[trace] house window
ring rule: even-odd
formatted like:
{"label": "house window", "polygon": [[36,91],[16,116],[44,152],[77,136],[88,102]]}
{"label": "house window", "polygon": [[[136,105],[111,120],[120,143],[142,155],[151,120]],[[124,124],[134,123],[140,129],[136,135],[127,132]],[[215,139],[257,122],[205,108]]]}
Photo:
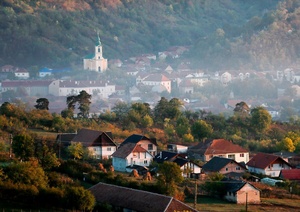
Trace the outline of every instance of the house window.
{"label": "house window", "polygon": [[111,151],[111,147],[107,147],[107,151]]}
{"label": "house window", "polygon": [[244,157],[244,153],[242,153],[241,152],[240,157]]}
{"label": "house window", "polygon": [[148,144],[148,150],[153,150],[153,144]]}
{"label": "house window", "polygon": [[144,154],[144,158],[146,159],[147,158],[146,151]]}
{"label": "house window", "polygon": [[240,170],[240,166],[239,168],[237,165],[236,170]]}
{"label": "house window", "polygon": [[146,160],[144,160],[144,164],[147,164],[149,162]]}
{"label": "house window", "polygon": [[225,168],[226,171],[228,171],[228,168]]}
{"label": "house window", "polygon": [[233,154],[229,155],[228,154],[228,158],[236,160],[235,159],[235,155]]}
{"label": "house window", "polygon": [[93,148],[94,151],[97,151],[97,148]]}

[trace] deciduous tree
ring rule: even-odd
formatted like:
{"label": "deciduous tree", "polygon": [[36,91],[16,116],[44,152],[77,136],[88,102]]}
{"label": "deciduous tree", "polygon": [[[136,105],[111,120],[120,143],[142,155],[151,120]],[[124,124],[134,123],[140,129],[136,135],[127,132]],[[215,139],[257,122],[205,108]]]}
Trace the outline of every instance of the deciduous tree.
{"label": "deciduous tree", "polygon": [[212,134],[213,130],[211,125],[207,123],[203,120],[198,120],[192,125],[191,130],[192,135],[196,138],[200,140],[208,137]]}
{"label": "deciduous tree", "polygon": [[18,158],[21,160],[28,160],[32,157],[34,156],[35,147],[34,146],[34,141],[32,137],[26,134],[20,134],[22,135],[17,135],[13,137],[12,148],[13,152],[17,158]]}
{"label": "deciduous tree", "polygon": [[182,182],[183,180],[182,172],[180,168],[176,163],[172,162],[165,161],[164,163],[158,165],[158,177],[157,184],[164,190],[167,195],[173,195],[176,193],[177,189],[177,184]]}
{"label": "deciduous tree", "polygon": [[271,124],[272,118],[268,111],[262,107],[256,107],[251,110],[251,124],[253,128],[257,131],[262,133],[263,132],[268,129]]}
{"label": "deciduous tree", "polygon": [[40,98],[36,100],[36,104],[37,103],[34,107],[37,109],[42,110],[49,110],[49,100],[46,98]]}

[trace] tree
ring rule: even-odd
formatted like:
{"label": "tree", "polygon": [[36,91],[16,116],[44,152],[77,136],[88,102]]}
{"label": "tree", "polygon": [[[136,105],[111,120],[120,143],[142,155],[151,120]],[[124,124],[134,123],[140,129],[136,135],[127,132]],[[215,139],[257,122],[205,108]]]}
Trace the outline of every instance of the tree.
{"label": "tree", "polygon": [[12,148],[13,152],[17,158],[18,157],[21,160],[28,160],[32,157],[34,156],[35,147],[34,146],[34,141],[32,137],[26,134],[22,134],[13,137]]}
{"label": "tree", "polygon": [[150,127],[153,125],[153,120],[150,115],[146,114],[142,119],[141,122],[141,126],[145,128]]}
{"label": "tree", "polygon": [[35,143],[37,143],[36,152],[36,156],[39,162],[43,168],[45,170],[49,170],[54,167],[58,167],[60,164],[60,163],[56,155],[53,151],[53,148],[49,148],[50,144],[49,146],[47,142],[45,139],[43,139],[38,142]]}
{"label": "tree", "polygon": [[70,156],[74,158],[74,160],[77,159],[81,159],[84,155],[84,150],[82,144],[79,142],[72,142],[70,146],[69,146],[67,150],[70,155]]}
{"label": "tree", "polygon": [[282,145],[284,149],[285,150],[289,152],[293,152],[295,151],[295,147],[293,143],[292,139],[291,139],[287,137],[283,139],[282,144]]}
{"label": "tree", "polygon": [[212,126],[211,125],[206,123],[206,122],[202,120],[197,120],[191,127],[191,134],[196,138],[200,140],[208,137],[212,134],[213,130]]}
{"label": "tree", "polygon": [[10,164],[5,170],[8,177],[8,179],[12,180],[15,183],[22,183],[28,185],[32,185],[38,188],[43,188],[47,187],[48,183],[48,179],[44,171],[39,164],[37,160],[33,159],[29,160],[31,161],[22,162],[18,162]]}
{"label": "tree", "polygon": [[182,182],[183,180],[182,172],[180,168],[177,164],[173,162],[166,161],[163,163],[158,165],[158,176],[157,183],[163,190],[167,195],[171,195],[172,196],[176,194],[177,190],[176,186],[177,184]]}
{"label": "tree", "polygon": [[81,111],[78,114],[79,117],[82,117],[87,118],[89,116],[89,112],[91,101],[90,101],[92,96],[89,94],[84,90],[82,90],[77,97],[77,100],[79,104],[79,108],[77,108]]}
{"label": "tree", "polygon": [[[90,101],[92,96],[89,94],[84,90],[83,90],[76,96],[77,95],[68,96],[67,99],[67,106],[68,110],[74,112],[75,108],[76,108],[76,104],[80,104],[78,108],[80,112],[78,113],[78,117],[82,117],[86,118],[89,116],[89,112],[91,101]],[[64,115],[69,115],[69,113],[64,113]]]}
{"label": "tree", "polygon": [[177,120],[175,129],[178,136],[182,138],[185,134],[189,134],[190,132],[189,121],[186,117],[182,116],[177,119]]}
{"label": "tree", "polygon": [[91,211],[94,207],[96,203],[96,201],[94,195],[89,191],[81,187],[68,186],[66,189],[66,199],[68,206],[68,207],[82,211]]}
{"label": "tree", "polygon": [[161,97],[161,99],[156,106],[155,105],[154,112],[155,120],[158,122],[163,123],[166,118],[168,118],[171,120],[176,120],[177,118],[181,113],[180,107],[182,106],[182,102],[179,99],[175,98],[174,98],[169,101],[164,97]]}
{"label": "tree", "polygon": [[127,115],[130,109],[130,108],[129,104],[128,104],[124,102],[117,102],[113,108],[112,107],[112,112],[114,112],[115,113],[118,120],[123,121]]}
{"label": "tree", "polygon": [[251,110],[251,124],[253,128],[257,131],[262,133],[263,132],[268,129],[271,124],[272,118],[268,111],[262,107],[256,107]]}
{"label": "tree", "polygon": [[36,100],[36,104],[37,103],[34,107],[37,109],[42,110],[49,110],[49,100],[46,98],[40,98]]}

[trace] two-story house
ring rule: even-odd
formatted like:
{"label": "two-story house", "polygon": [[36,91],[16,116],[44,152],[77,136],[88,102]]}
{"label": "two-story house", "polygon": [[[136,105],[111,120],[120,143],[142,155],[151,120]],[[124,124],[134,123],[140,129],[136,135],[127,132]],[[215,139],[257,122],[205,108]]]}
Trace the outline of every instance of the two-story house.
{"label": "two-story house", "polygon": [[113,153],[117,150],[117,144],[113,141],[111,132],[105,132],[88,129],[82,129],[78,131],[78,132],[71,140],[70,142],[77,142],[81,143],[84,147],[88,149],[91,156],[92,157],[96,159],[106,159],[110,158]]}
{"label": "two-story house", "polygon": [[149,166],[152,161],[154,156],[157,152],[157,144],[155,139],[151,139],[145,136],[136,134],[133,134],[127,138],[123,141],[118,149],[112,156],[112,163],[115,170],[124,172],[126,171],[126,167],[135,165],[142,166]]}
{"label": "two-story house", "polygon": [[282,158],[278,156],[272,154],[262,153],[258,153],[253,157],[252,157],[250,161],[246,164],[248,168],[249,172],[253,172],[254,173],[267,175],[273,177],[277,177],[280,175],[280,171],[286,169],[292,169],[292,166]]}
{"label": "two-story house", "polygon": [[218,157],[214,157],[202,166],[202,171],[207,174],[217,172],[222,174],[226,174],[234,172],[235,173],[244,173],[247,169],[245,166],[245,164],[237,163],[235,160],[227,158]]}
{"label": "two-story house", "polygon": [[249,160],[249,151],[245,149],[238,145],[234,144],[230,141],[223,139],[208,139],[203,142],[198,142],[200,143],[195,146],[193,146],[188,149],[188,154],[190,158],[200,159],[201,160],[205,162],[206,162],[213,158],[214,157],[222,157],[232,159],[239,163],[242,162],[247,163]]}

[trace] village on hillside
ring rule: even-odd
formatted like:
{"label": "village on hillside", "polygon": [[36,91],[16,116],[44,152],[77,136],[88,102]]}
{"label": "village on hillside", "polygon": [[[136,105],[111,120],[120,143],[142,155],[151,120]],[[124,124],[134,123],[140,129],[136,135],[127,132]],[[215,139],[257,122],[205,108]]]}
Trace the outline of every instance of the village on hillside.
{"label": "village on hillside", "polygon": [[[48,98],[50,102],[49,108],[50,112],[59,113],[66,108],[65,98],[70,95],[76,95],[83,90],[92,95],[91,114],[99,114],[109,110],[118,102],[146,102],[152,107],[163,97],[180,99],[184,104],[184,109],[193,111],[200,110],[215,113],[231,113],[237,103],[244,101],[251,107],[261,106],[268,110],[274,120],[287,121],[291,118],[297,119],[299,111],[297,109],[300,92],[299,82],[300,78],[300,71],[298,67],[288,67],[284,70],[277,70],[260,72],[253,70],[220,70],[213,73],[197,68],[184,56],[189,50],[189,46],[175,46],[157,54],[142,54],[123,61],[119,59],[104,59],[102,45],[98,34],[93,52],[83,59],[81,69],[85,71],[84,79],[77,79],[73,77],[75,72],[71,68],[55,69],[45,67],[36,71],[32,71],[10,65],[2,66],[0,70],[0,89],[3,102],[18,99],[30,103],[33,98]],[[102,76],[111,72],[118,73],[108,79]],[[118,77],[119,72],[127,78]]]}
{"label": "village on hillside", "polygon": [[[9,65],[1,67],[1,104],[19,99],[23,101],[30,100],[29,104],[33,104],[37,98],[46,98],[50,100],[49,112],[60,114],[66,107],[66,98],[71,95],[78,95],[83,90],[92,96],[92,104],[89,112],[91,116],[100,114],[110,110],[119,102],[146,102],[153,108],[162,97],[177,98],[183,102],[183,110],[199,111],[200,110],[215,113],[232,113],[239,102],[246,102],[251,107],[261,106],[265,108],[274,120],[279,120],[283,112],[282,101],[290,103],[291,108],[300,95],[300,88],[298,84],[300,77],[300,71],[289,67],[284,70],[257,72],[253,70],[221,70],[213,74],[203,70],[193,68],[191,62],[187,59],[183,59],[185,52],[189,51],[189,47],[177,46],[156,54],[145,54],[130,58],[126,61],[116,60],[108,60],[103,57],[102,43],[98,34],[93,53],[83,58],[83,69],[86,73],[86,79],[79,80],[72,78],[74,71],[69,68],[61,69],[41,68],[34,76],[29,70]],[[166,149],[160,149],[156,139],[142,134],[133,134],[120,142],[115,140],[112,132],[106,132],[82,128],[77,133],[58,133],[56,140],[59,145],[59,157],[72,145],[78,143],[89,150],[89,154],[92,158],[100,161],[111,160],[111,169],[116,172],[132,174],[136,177],[150,180],[157,173],[152,164],[174,163],[179,166],[183,178],[203,182],[211,176],[220,174],[226,177],[216,182],[222,186],[222,192],[216,189],[215,193],[206,193],[239,204],[261,204],[261,183],[275,188],[279,184],[285,181],[300,183],[300,157],[297,153],[283,152],[266,153],[262,152],[253,154],[247,149],[223,138],[213,139],[207,139],[195,145],[187,145],[169,142]],[[198,211],[190,206],[172,197],[144,191],[132,189],[101,182],[89,188],[97,202],[135,211],[141,211],[152,201],[161,202],[156,206],[158,211]],[[221,88],[228,88],[232,83],[245,84],[252,79],[273,82],[279,86],[274,86],[269,99],[257,98],[244,98],[240,95],[236,99],[234,88],[229,92],[227,97],[217,96],[211,91],[210,99],[202,93],[206,85],[217,85]],[[133,81],[126,86],[118,84],[118,76],[109,80],[89,79],[88,75],[95,72],[100,76],[116,70],[123,73]],[[180,60],[176,67],[172,67],[171,60]],[[297,119],[298,110],[291,115]],[[285,117],[285,121],[292,117]],[[84,173],[86,178],[89,173]],[[145,198],[136,198],[140,196]]]}

